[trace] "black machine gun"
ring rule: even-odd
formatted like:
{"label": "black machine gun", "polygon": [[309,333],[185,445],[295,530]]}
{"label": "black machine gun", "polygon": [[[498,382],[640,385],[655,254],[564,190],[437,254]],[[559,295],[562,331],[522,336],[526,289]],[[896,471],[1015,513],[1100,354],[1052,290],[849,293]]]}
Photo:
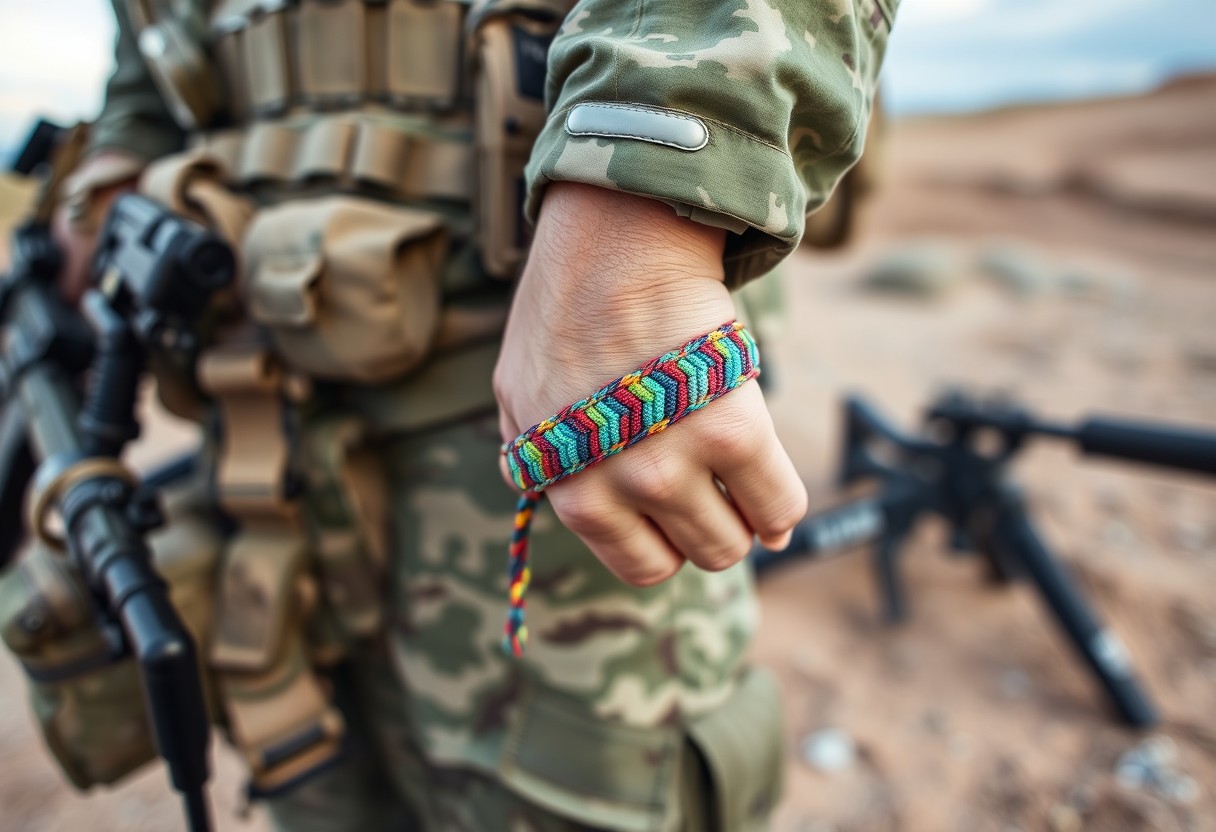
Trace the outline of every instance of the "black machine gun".
{"label": "black machine gun", "polygon": [[[154,569],[145,535],[161,521],[155,490],[132,475],[118,459],[125,445],[139,433],[134,410],[148,351],[153,348],[189,353],[197,349],[192,327],[214,293],[233,281],[236,263],[231,251],[217,236],[141,197],[127,194],[115,201],[100,236],[94,268],[96,287],[87,292],[79,309],[67,306],[53,286],[61,258],[45,224],[29,223],[14,233],[11,269],[0,281],[0,320],[4,334],[0,395],[0,565],[7,561],[28,532],[69,553],[90,588],[114,659],[132,656],[138,664],[158,752],[167,763],[173,787],[182,794],[190,830],[210,829],[205,792],[209,731],[195,643],[169,599],[168,586]],[[28,524],[22,509],[23,495],[32,479]]]}
{"label": "black machine gun", "polygon": [[1006,581],[1026,576],[1033,582],[1056,621],[1109,695],[1121,717],[1132,726],[1149,726],[1156,721],[1155,711],[1138,683],[1123,644],[1102,623],[1036,529],[1021,492],[1008,476],[1008,465],[1031,437],[1071,440],[1086,454],[1123,459],[1216,476],[1216,432],[1095,417],[1072,426],[1040,421],[1025,410],[1005,401],[981,401],[953,391],[940,398],[926,413],[927,437],[909,436],[895,427],[859,397],[846,400],[844,450],[839,479],[841,486],[875,479],[882,485],[877,493],[806,518],[796,529],[789,547],[779,552],[755,551],[751,559],[759,572],[793,559],[824,558],[872,543],[875,569],[888,623],[904,620],[908,610],[896,563],[901,545],[919,519],[938,514],[950,525],[952,550],[977,553],[988,561],[996,578]]}

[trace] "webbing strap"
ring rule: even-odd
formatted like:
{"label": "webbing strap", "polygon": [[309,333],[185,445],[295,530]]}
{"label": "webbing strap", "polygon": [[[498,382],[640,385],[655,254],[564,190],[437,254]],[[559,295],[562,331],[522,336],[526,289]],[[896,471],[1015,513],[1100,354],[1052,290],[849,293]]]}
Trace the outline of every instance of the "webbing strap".
{"label": "webbing strap", "polygon": [[303,399],[302,391],[291,392],[294,379],[258,344],[236,344],[211,350],[199,362],[200,386],[216,399],[222,422],[216,485],[220,505],[237,518],[241,527],[224,554],[215,627],[208,660],[217,680],[232,739],[250,766],[252,793],[271,794],[316,771],[340,753],[345,723],[330,702],[327,688],[312,667],[303,632],[316,604],[316,587],[308,572],[311,549],[301,520],[299,502],[287,489],[291,430],[287,419],[290,400]]}
{"label": "webbing strap", "polygon": [[201,387],[216,399],[222,419],[223,435],[216,476],[219,503],[224,509],[241,518],[262,518],[275,521],[293,521],[298,513],[298,505],[286,494],[289,453],[284,395],[287,379],[282,368],[264,347],[252,345],[235,345],[214,349],[200,358],[198,371]]}

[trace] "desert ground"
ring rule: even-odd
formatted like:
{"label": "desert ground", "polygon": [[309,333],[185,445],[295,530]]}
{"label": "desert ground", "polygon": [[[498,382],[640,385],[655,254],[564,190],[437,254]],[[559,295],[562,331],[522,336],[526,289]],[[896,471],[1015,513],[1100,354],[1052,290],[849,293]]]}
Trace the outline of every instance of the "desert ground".
{"label": "desert ground", "polygon": [[[1014,473],[1027,489],[1036,519],[1108,624],[1121,637],[1162,718],[1147,732],[1122,728],[1027,586],[995,587],[978,561],[947,556],[941,527],[926,522],[904,548],[902,562],[913,614],[899,629],[883,626],[866,554],[787,566],[761,582],[763,621],[754,659],[776,670],[785,690],[788,774],[774,829],[780,832],[1216,831],[1216,481],[1083,457],[1062,443],[1043,440],[1022,455]],[[903,426],[914,427],[922,407],[947,384],[1013,396],[1043,415],[1065,421],[1096,412],[1216,426],[1216,77],[1184,79],[1143,97],[894,122],[880,143],[882,176],[853,245],[838,255],[802,250],[783,268],[788,322],[764,347],[776,384],[769,397],[780,432],[810,489],[814,509],[839,501],[833,481],[840,437],[839,402],[845,392],[862,392]],[[87,829],[162,830],[179,828],[178,809],[158,768],[84,797],[62,784],[31,724],[19,669],[5,654],[0,657],[0,830],[22,832]],[[231,754],[218,746],[211,793],[219,830],[265,830],[260,812],[239,813],[241,774]],[[172,425],[162,425],[137,453],[146,461],[184,438]]]}

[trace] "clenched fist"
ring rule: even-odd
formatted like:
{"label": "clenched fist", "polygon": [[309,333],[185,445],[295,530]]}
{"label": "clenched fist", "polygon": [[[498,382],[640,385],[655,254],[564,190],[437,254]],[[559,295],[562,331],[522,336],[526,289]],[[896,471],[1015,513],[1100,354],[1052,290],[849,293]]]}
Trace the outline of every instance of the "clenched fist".
{"label": "clenched fist", "polygon": [[[494,380],[504,441],[649,360],[736,317],[723,281],[722,256],[726,232],[678,217],[670,207],[653,200],[580,184],[555,183],[547,189],[533,246],[513,304]],[[545,491],[558,516],[618,577],[639,587],[658,583],[674,575],[686,560],[708,570],[726,569],[746,556],[755,535],[768,548],[783,548],[806,509],[806,492],[777,436],[758,385],[750,382],[659,433]]]}

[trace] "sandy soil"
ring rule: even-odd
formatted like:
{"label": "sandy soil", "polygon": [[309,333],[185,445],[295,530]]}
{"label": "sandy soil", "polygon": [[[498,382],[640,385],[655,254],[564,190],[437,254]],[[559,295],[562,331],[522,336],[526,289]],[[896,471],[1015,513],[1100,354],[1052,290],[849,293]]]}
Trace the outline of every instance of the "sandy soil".
{"label": "sandy soil", "polygon": [[[1216,603],[1216,489],[1199,479],[1080,459],[1071,450],[1044,442],[1025,454],[1017,470],[1047,537],[1057,546],[1109,624],[1123,638],[1164,719],[1154,732],[1121,729],[1027,587],[993,588],[976,562],[945,557],[941,530],[928,523],[905,548],[905,574],[914,610],[910,622],[895,631],[881,625],[866,556],[793,565],[763,582],[764,622],[755,657],[777,670],[786,691],[789,775],[776,826],[779,832],[1216,830]],[[860,390],[909,427],[936,387],[953,383],[1012,393],[1044,414],[1068,420],[1093,410],[1216,425],[1216,107],[1216,79],[1197,79],[1143,98],[899,123],[885,141],[886,180],[867,210],[867,232],[842,256],[801,252],[786,269],[793,324],[766,349],[780,382],[771,400],[780,429],[821,508],[839,499],[831,484],[839,440],[838,403],[844,391]],[[0,829],[25,832],[77,829],[177,829],[176,804],[156,769],[118,788],[81,798],[61,784],[30,726],[17,669],[6,654],[0,657]],[[1171,776],[1192,786],[1171,797],[1118,782],[1119,757],[1152,736],[1172,739]],[[932,296],[881,294],[864,287],[876,263],[923,255],[926,240],[943,278]],[[264,829],[261,817],[236,817],[240,775],[229,753],[217,748],[218,775],[211,790],[221,830]],[[836,771],[821,772],[806,761],[804,739],[837,728],[854,746]],[[979,265],[998,255],[1020,267],[1014,290],[982,275]]]}

